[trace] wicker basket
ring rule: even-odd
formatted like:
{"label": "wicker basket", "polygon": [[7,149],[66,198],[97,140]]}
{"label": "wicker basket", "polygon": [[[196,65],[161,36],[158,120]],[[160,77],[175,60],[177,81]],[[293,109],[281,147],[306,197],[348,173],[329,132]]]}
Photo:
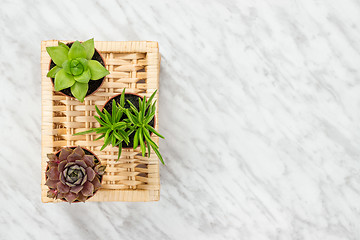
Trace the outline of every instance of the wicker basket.
{"label": "wicker basket", "polygon": [[[92,116],[96,115],[95,105],[100,107],[111,97],[122,92],[125,87],[127,93],[133,93],[149,97],[158,88],[159,82],[160,56],[157,42],[140,41],[136,42],[95,42],[95,47],[104,58],[106,66],[110,73],[98,91],[90,96],[86,97],[83,103],[55,92],[50,79],[46,75],[49,69],[50,58],[45,47],[58,45],[56,40],[42,41],[41,46],[42,105],[42,167],[41,194],[43,202],[60,202],[46,196],[48,188],[45,184],[45,172],[47,164],[47,153],[53,153],[66,146],[82,146],[94,152],[107,167],[102,183],[102,187],[89,201],[158,201],[160,196],[159,161],[156,155],[153,151],[150,158],[142,157],[139,149],[123,149],[120,160],[116,162],[118,149],[109,146],[100,152],[104,140],[92,141],[97,137],[96,133],[78,136],[73,136],[74,133],[100,126]],[[154,129],[158,129],[158,112],[156,112],[155,119],[156,125]],[[158,136],[152,136],[152,140],[158,143]],[[158,92],[154,99],[158,99]]]}

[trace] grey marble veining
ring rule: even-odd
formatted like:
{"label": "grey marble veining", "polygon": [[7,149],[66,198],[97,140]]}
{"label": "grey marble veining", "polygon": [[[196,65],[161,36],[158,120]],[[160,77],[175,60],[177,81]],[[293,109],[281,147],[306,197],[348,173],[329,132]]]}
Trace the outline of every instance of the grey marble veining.
{"label": "grey marble veining", "polygon": [[[353,240],[360,239],[360,4],[357,0],[253,1],[144,1],[84,1],[2,0],[0,4],[0,99],[1,128],[0,175],[0,239],[230,239],[279,240],[300,239]],[[139,203],[42,204],[40,200],[40,127],[41,116],[40,75],[40,41],[50,39],[74,39],[85,40],[91,37],[100,40],[158,40],[162,57],[160,85],[160,131],[167,137],[159,146],[168,165],[161,167],[161,198],[159,202]]]}

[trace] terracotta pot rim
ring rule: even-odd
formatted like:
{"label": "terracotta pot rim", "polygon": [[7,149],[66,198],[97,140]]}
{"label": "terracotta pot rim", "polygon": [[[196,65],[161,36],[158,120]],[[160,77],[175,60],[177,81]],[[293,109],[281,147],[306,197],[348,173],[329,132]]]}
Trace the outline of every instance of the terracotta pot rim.
{"label": "terracotta pot rim", "polygon": [[[95,91],[90,94],[86,96],[85,97],[85,98],[94,94],[101,88],[104,83],[106,77],[105,75],[102,79],[102,81],[100,85]],[[54,83],[51,79],[53,78],[50,78],[51,84],[52,82],[53,90],[56,92],[64,96],[69,97],[72,99],[76,99],[77,98],[67,95],[60,91],[55,91],[54,88]],[[98,52],[98,53],[102,60],[104,64],[104,68],[106,65],[106,64],[105,60],[98,50],[94,47],[95,51]],[[49,63],[49,70],[50,72],[50,67],[52,59],[51,59]],[[67,43],[67,44],[71,44],[75,42],[74,41],[72,42]],[[91,79],[90,81],[92,81]]]}

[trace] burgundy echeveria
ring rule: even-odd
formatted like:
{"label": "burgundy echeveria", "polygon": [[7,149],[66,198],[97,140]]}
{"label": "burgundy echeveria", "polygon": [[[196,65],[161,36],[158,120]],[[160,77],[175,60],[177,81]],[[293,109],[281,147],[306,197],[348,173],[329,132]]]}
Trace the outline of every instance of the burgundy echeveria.
{"label": "burgundy echeveria", "polygon": [[74,149],[68,148],[61,149],[59,156],[52,154],[47,155],[49,159],[48,164],[48,169],[46,172],[47,180],[45,184],[49,187],[49,190],[47,196],[51,198],[67,200],[70,204],[71,203],[77,200],[83,202],[94,194],[101,186],[101,177],[105,171],[105,166],[100,165],[99,163],[95,163],[93,155],[86,155],[83,149],[79,146]]}

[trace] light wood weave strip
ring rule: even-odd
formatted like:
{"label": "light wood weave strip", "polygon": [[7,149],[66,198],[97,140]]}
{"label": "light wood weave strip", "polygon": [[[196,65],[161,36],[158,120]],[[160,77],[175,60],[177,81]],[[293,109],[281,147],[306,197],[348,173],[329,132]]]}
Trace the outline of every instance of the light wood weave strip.
{"label": "light wood weave strip", "polygon": [[[103,164],[107,166],[106,173],[103,177],[102,187],[89,201],[158,201],[160,196],[159,161],[156,155],[153,151],[150,158],[142,157],[139,149],[123,149],[121,159],[117,161],[118,148],[108,147],[101,151],[100,150],[104,140],[93,141],[98,135],[92,134],[76,136],[72,134],[100,126],[92,116],[96,115],[95,105],[101,108],[109,98],[122,92],[125,87],[127,93],[134,93],[148,97],[159,87],[160,56],[157,42],[142,41],[138,42],[95,42],[95,47],[103,57],[107,68],[110,72],[103,84],[97,92],[90,96],[86,97],[83,103],[55,92],[50,79],[46,75],[49,69],[50,58],[46,51],[46,46],[57,46],[57,41],[51,40],[41,42],[41,48],[42,122],[42,153],[41,198],[43,202],[60,202],[46,196],[48,187],[44,185],[47,162],[46,154],[55,152],[66,146],[75,146],[79,145],[88,149],[95,153]],[[158,129],[158,110],[155,116],[156,129]],[[158,142],[158,136],[152,136],[153,141]],[[154,99],[158,99],[158,92]]]}

